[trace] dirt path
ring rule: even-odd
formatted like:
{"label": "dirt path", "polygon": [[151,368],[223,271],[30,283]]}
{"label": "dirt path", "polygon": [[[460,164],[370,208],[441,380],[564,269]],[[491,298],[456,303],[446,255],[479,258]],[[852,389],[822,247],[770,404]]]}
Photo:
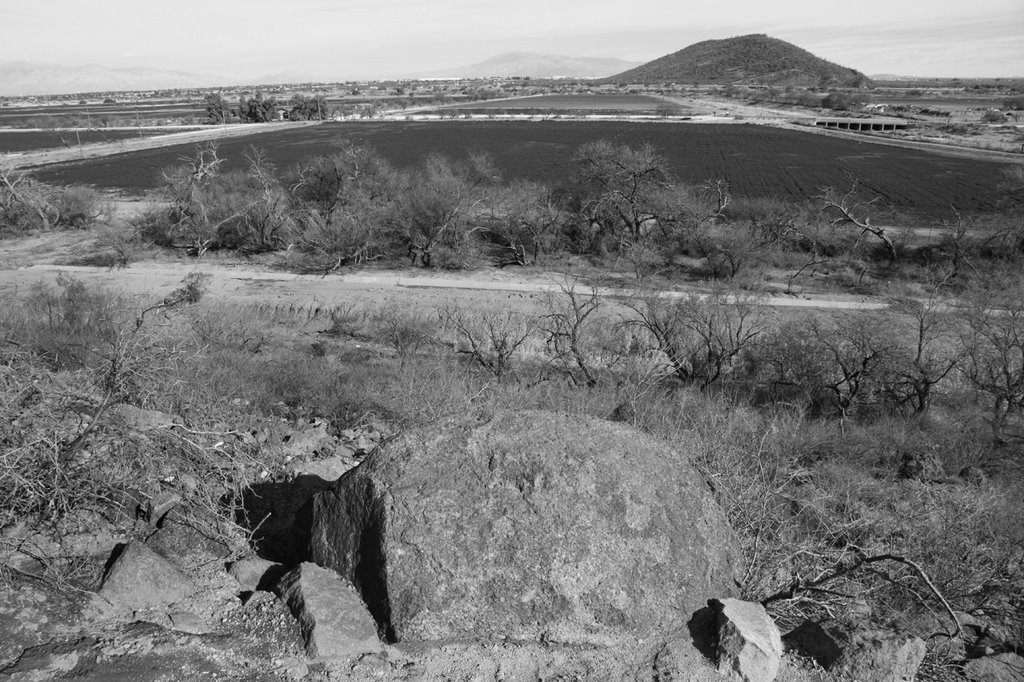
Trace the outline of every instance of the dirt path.
{"label": "dirt path", "polygon": [[[550,292],[558,292],[567,281],[566,274],[553,272],[524,275],[501,270],[460,276],[412,271],[376,271],[351,274],[306,275],[277,271],[267,268],[218,263],[188,262],[173,263],[153,261],[114,270],[98,268],[39,263],[17,269],[0,270],[0,293],[24,291],[37,281],[54,281],[59,273],[73,274],[76,278],[110,288],[154,298],[164,296],[175,290],[190,272],[200,272],[208,275],[206,298],[237,305],[285,309],[313,316],[341,305],[378,303],[393,300],[430,309],[450,301],[472,306],[493,306],[503,301],[515,307],[532,306]],[[887,308],[886,302],[853,296],[769,295],[764,302],[772,307],[859,310],[875,310]],[[600,293],[615,298],[623,298],[631,294],[630,288],[599,287]],[[669,297],[701,292],[698,288],[662,294]],[[577,286],[582,293],[593,291],[589,286]]]}
{"label": "dirt path", "polygon": [[0,169],[31,167],[101,157],[130,152],[164,147],[193,142],[201,142],[235,137],[239,137],[279,131],[286,127],[302,127],[312,125],[320,125],[320,121],[304,121],[261,124],[240,124],[208,127],[202,130],[191,130],[168,134],[165,127],[150,129],[156,131],[153,136],[89,144],[61,149],[51,149],[22,153],[0,154]]}

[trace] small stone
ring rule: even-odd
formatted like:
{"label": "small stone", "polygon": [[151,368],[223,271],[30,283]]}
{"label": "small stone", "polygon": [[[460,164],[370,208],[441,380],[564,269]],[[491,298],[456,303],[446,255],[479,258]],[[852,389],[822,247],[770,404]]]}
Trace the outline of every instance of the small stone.
{"label": "small stone", "polygon": [[290,679],[297,680],[304,679],[309,673],[309,667],[303,661],[296,657],[292,657],[281,661],[275,661],[276,671]]}
{"label": "small stone", "polygon": [[231,564],[228,572],[239,584],[243,591],[254,592],[258,590],[270,591],[286,571],[285,566],[259,557],[247,557]]}
{"label": "small stone", "polygon": [[725,678],[739,682],[772,682],[778,673],[783,650],[780,633],[762,605],[734,599],[712,600],[708,603],[717,613],[718,641],[718,672]]}
{"label": "small stone", "polygon": [[327,459],[308,461],[294,461],[288,468],[297,476],[315,476],[326,482],[334,482],[359,463],[354,458],[343,456],[336,456]]}
{"label": "small stone", "polygon": [[186,575],[143,543],[131,540],[114,562],[104,578],[98,594],[112,603],[130,609],[142,609],[168,605],[181,600],[194,590],[194,585]]}
{"label": "small stone", "polygon": [[181,498],[178,494],[166,491],[154,495],[147,503],[146,508],[146,519],[151,526],[157,526],[162,519],[176,506],[181,502]]}
{"label": "small stone", "polygon": [[188,612],[174,612],[169,615],[173,630],[190,634],[204,634],[208,633],[212,630],[203,619],[194,613]]}
{"label": "small stone", "polygon": [[375,623],[355,588],[334,571],[306,562],[284,575],[278,586],[278,593],[298,621],[310,657],[321,659],[352,659],[367,653],[375,653],[383,651]]}

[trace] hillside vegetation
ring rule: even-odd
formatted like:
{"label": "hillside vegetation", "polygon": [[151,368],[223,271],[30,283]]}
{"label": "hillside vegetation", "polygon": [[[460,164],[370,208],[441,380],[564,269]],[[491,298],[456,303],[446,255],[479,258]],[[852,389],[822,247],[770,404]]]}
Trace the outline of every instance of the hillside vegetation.
{"label": "hillside vegetation", "polygon": [[871,82],[865,75],[855,70],[824,60],[793,44],[762,34],[753,34],[744,36],[700,42],[615,76],[611,80],[621,82],[678,82],[708,84],[728,84],[735,83],[814,87],[861,87]]}

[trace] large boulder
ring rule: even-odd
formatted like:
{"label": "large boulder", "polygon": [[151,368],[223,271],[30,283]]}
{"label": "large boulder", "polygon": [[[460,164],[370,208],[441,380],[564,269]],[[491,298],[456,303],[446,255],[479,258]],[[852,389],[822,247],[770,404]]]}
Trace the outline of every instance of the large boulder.
{"label": "large boulder", "polygon": [[706,482],[683,454],[629,427],[601,420],[542,412],[501,413],[485,419],[461,418],[438,427],[409,433],[387,444],[314,499],[311,552],[314,562],[334,569],[357,586],[384,634],[394,642],[458,640],[611,644],[680,628],[710,597],[734,595],[734,537]]}

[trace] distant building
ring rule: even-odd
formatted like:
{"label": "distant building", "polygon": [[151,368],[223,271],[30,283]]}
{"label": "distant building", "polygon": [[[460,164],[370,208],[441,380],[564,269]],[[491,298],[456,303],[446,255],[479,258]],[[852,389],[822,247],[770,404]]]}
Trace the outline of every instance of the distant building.
{"label": "distant building", "polygon": [[832,117],[834,118],[819,118],[815,120],[815,126],[832,129],[855,131],[888,132],[908,129],[908,124],[905,120],[897,119]]}

